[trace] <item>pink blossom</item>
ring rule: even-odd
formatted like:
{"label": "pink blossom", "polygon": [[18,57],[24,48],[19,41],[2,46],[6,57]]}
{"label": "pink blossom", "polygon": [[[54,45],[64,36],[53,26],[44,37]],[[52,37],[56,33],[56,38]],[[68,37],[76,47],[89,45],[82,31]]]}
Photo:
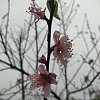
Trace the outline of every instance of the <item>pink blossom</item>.
{"label": "pink blossom", "polygon": [[65,60],[71,57],[72,57],[72,43],[70,42],[72,42],[67,35],[60,38],[60,32],[59,31],[55,31],[53,35],[53,38],[55,43],[54,50],[53,54],[56,59],[57,57],[58,62],[60,59],[61,65],[62,63],[65,67],[66,65],[66,61]]}
{"label": "pink blossom", "polygon": [[38,71],[38,73],[36,74],[31,75],[27,78],[32,81],[31,85],[30,86],[30,90],[34,90],[34,89],[42,86],[43,87],[44,95],[45,97],[49,96],[49,95],[51,91],[50,83],[51,84],[57,84],[56,78],[56,74],[54,73],[50,73],[46,70],[44,65],[40,65]]}
{"label": "pink blossom", "polygon": [[45,8],[42,12],[41,9],[41,8],[37,6],[37,8],[35,4],[33,6],[31,3],[31,7],[27,8],[29,9],[29,14],[31,11],[31,15],[32,14],[39,20],[40,19],[44,19],[45,15]]}
{"label": "pink blossom", "polygon": [[40,57],[38,61],[41,63],[46,64],[46,59],[44,55],[41,56],[43,57]]}

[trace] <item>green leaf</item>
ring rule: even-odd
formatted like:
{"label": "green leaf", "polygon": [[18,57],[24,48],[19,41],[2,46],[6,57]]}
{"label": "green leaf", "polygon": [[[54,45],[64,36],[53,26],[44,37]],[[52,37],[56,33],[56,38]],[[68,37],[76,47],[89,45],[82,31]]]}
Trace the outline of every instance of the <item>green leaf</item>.
{"label": "green leaf", "polygon": [[[57,0],[54,0],[55,10],[53,16],[59,20],[60,20],[60,18],[58,14],[58,4]],[[47,7],[50,13],[50,11],[51,10],[49,0],[47,0]]]}

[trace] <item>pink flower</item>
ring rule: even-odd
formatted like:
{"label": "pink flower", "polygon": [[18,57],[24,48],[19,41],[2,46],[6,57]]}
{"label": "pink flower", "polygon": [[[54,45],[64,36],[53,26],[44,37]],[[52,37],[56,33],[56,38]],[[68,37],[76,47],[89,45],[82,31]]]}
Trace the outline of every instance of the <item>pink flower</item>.
{"label": "pink flower", "polygon": [[42,12],[41,9],[42,8],[36,7],[35,3],[33,6],[31,3],[31,7],[27,8],[29,9],[29,14],[31,11],[31,15],[32,14],[39,20],[40,19],[44,19],[45,15],[45,8]]}
{"label": "pink flower", "polygon": [[44,95],[45,97],[49,96],[49,95],[51,91],[50,83],[51,84],[57,84],[56,78],[56,74],[54,73],[50,73],[46,70],[44,65],[40,65],[38,71],[40,71],[36,74],[31,75],[27,78],[30,79],[32,82],[30,86],[30,90],[34,90],[34,89],[42,86],[43,87]]}
{"label": "pink flower", "polygon": [[41,56],[43,57],[40,57],[38,61],[41,63],[46,64],[46,59],[44,55]]}
{"label": "pink flower", "polygon": [[66,61],[65,60],[71,57],[72,57],[72,43],[70,42],[72,42],[67,35],[60,38],[60,32],[59,31],[55,31],[53,35],[53,38],[55,43],[54,50],[53,54],[56,59],[57,57],[58,62],[60,59],[61,65],[62,63],[65,67],[66,65]]}

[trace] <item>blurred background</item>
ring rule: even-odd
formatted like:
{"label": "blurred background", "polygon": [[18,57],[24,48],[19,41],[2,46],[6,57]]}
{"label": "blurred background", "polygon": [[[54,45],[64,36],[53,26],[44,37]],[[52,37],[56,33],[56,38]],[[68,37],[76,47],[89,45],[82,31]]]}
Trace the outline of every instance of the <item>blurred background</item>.
{"label": "blurred background", "polygon": [[[66,80],[65,75],[67,76],[67,82],[69,92],[69,100],[100,100],[100,85],[99,87],[100,81],[100,26],[99,22],[100,18],[100,0],[58,0],[59,10],[58,8],[58,13],[61,19],[61,20],[54,18],[53,19],[52,32],[52,36],[55,30],[60,31],[62,36],[65,34],[69,36],[69,38],[73,40],[73,57],[68,60],[67,70],[67,74],[65,74],[65,70],[60,64],[57,64],[56,59],[55,61],[51,53],[51,56],[50,65],[52,65],[50,68],[50,72],[54,72],[58,75],[57,78],[58,82],[57,86],[52,86],[54,93],[60,98],[55,97],[53,93],[52,92],[49,98],[51,100],[66,100],[66,96],[68,96],[66,93],[66,87],[65,89]],[[40,20],[37,22],[34,21],[34,16],[31,16],[31,14],[27,13],[29,7],[32,2],[29,0],[0,0],[0,100],[22,100],[21,91],[21,85],[16,83],[20,80],[23,73],[17,69],[21,69],[21,61],[20,57],[22,57],[23,61],[23,70],[28,73],[31,74],[35,73],[37,70],[38,65],[39,65],[37,61],[39,57],[44,54],[46,57],[47,53],[47,40],[46,38],[48,29],[47,26],[46,22],[44,20]],[[29,88],[29,81],[27,81],[27,76],[24,72],[24,78],[25,84],[24,82],[26,100],[42,100],[41,92],[37,90],[33,91],[33,93],[30,93]],[[42,8],[43,9],[46,7],[46,15],[48,19],[49,17],[49,12],[46,6],[46,4],[46,0],[35,0],[36,4]],[[51,39],[52,41],[51,46],[55,45],[54,44],[53,38],[51,35]],[[21,56],[20,54],[19,47],[21,50]],[[22,39],[21,41],[20,43],[20,39]]]}

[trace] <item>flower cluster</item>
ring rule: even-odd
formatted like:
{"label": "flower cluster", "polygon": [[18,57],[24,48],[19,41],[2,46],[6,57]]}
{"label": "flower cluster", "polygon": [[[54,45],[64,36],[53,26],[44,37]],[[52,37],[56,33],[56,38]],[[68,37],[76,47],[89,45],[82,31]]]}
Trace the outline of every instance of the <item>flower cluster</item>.
{"label": "flower cluster", "polygon": [[30,86],[30,90],[34,90],[34,89],[42,86],[43,88],[45,98],[46,97],[50,94],[51,90],[50,84],[57,84],[56,78],[56,74],[54,73],[50,73],[46,70],[44,65],[40,65],[38,71],[38,72],[39,73],[35,74],[29,76],[28,79],[32,81],[31,85]]}
{"label": "flower cluster", "polygon": [[71,57],[72,57],[72,42],[67,35],[60,38],[60,32],[59,31],[55,31],[53,35],[53,38],[55,43],[54,50],[53,54],[56,59],[57,57],[58,62],[60,59],[61,65],[62,63],[65,67],[66,66],[66,62],[65,59],[67,59]]}
{"label": "flower cluster", "polygon": [[[51,91],[51,86],[49,85],[53,84],[57,84],[56,77],[57,75],[55,73],[51,73],[47,71],[45,67],[47,67],[47,63],[48,59],[47,58],[47,62],[45,57],[43,54],[42,57],[39,58],[38,62],[42,63],[40,64],[38,69],[38,73],[34,74],[29,76],[28,79],[31,80],[30,90],[34,90],[34,89],[39,87],[43,87],[44,95],[46,97],[48,97]],[[66,60],[67,60],[72,57],[72,40],[69,39],[68,35],[67,35],[60,37],[60,33],[59,31],[55,31],[53,35],[53,38],[55,43],[53,47],[51,47],[51,50],[50,55],[52,51],[53,53],[54,58],[56,58],[59,63],[60,60],[60,63],[66,67],[66,63],[67,65]],[[31,11],[31,15],[32,13],[39,21],[39,19],[43,19],[46,18],[45,13],[45,8],[44,11],[41,11],[41,8],[34,6],[36,5],[31,5],[31,7],[29,7],[29,14]]]}

